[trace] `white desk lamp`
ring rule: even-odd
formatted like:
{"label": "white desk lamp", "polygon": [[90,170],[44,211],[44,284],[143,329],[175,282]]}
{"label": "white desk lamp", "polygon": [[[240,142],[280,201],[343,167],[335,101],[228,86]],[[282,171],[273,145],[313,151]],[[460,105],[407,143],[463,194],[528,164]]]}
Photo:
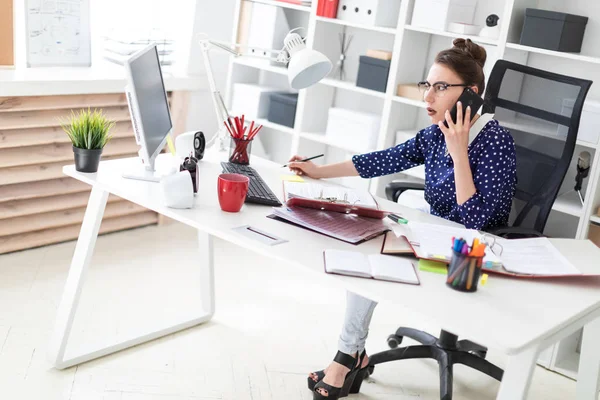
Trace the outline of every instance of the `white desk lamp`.
{"label": "white desk lamp", "polygon": [[243,56],[263,59],[288,64],[288,78],[290,86],[294,89],[304,89],[317,83],[329,74],[332,68],[332,64],[328,58],[318,51],[306,48],[305,41],[296,31],[299,27],[288,33],[284,40],[284,47],[280,50],[261,49],[247,46],[251,51],[245,54],[236,49],[244,46],[237,44],[233,45],[226,43],[212,40],[205,38],[199,40],[204,57],[205,66],[219,126],[217,134],[213,136],[207,145],[208,147],[217,137],[219,141],[219,150],[224,151],[228,149],[227,132],[222,123],[228,120],[229,115],[223,99],[216,86],[208,52],[213,46],[226,51],[238,57]]}

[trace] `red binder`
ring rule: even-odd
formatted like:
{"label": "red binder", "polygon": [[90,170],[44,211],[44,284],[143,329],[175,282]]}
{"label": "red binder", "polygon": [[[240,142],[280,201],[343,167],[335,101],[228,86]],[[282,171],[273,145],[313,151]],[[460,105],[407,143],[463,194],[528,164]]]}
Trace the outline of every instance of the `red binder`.
{"label": "red binder", "polygon": [[339,0],[320,0],[322,1],[326,4],[324,4],[323,13],[323,17],[332,18],[336,18],[337,16],[337,12]]}
{"label": "red binder", "polygon": [[391,213],[389,212],[370,207],[358,206],[354,205],[327,201],[294,197],[287,200],[286,204],[289,206],[293,206],[316,209],[326,211],[330,211],[348,214],[353,214],[369,218],[382,219]]}
{"label": "red binder", "polygon": [[317,9],[317,16],[319,16],[323,17],[324,15],[324,10],[327,0],[318,0]]}

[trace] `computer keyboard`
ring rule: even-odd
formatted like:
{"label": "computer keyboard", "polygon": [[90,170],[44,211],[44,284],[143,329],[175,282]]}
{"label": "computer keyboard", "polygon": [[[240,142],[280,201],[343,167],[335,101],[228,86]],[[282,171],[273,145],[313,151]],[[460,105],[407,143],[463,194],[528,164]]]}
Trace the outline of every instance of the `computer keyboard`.
{"label": "computer keyboard", "polygon": [[245,202],[274,206],[280,206],[282,205],[278,198],[271,190],[258,173],[258,172],[251,167],[244,165],[237,164],[226,162],[221,162],[222,169],[226,173],[234,173],[243,175],[249,177],[249,190]]}

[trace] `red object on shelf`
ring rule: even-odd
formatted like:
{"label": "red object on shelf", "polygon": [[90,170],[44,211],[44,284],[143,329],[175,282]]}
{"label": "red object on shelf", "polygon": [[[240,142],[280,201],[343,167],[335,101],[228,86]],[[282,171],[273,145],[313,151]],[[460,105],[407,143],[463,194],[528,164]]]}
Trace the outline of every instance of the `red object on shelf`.
{"label": "red object on shelf", "polygon": [[339,1],[340,0],[320,0],[319,4],[324,3],[323,8],[323,17],[332,18],[336,18],[337,16],[337,12]]}
{"label": "red object on shelf", "polygon": [[324,10],[327,0],[318,0],[317,9],[317,16],[319,16],[323,17],[324,15]]}

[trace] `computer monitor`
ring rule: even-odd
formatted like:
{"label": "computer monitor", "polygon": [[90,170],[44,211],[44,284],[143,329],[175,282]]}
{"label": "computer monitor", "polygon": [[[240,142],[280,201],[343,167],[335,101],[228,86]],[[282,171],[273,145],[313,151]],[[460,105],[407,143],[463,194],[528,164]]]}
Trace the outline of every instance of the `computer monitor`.
{"label": "computer monitor", "polygon": [[123,177],[158,182],[160,178],[155,175],[155,159],[165,146],[169,134],[172,128],[172,122],[163,78],[156,45],[152,44],[136,53],[127,60],[125,64],[127,79],[126,95],[137,145],[141,146],[139,154],[141,162],[137,167],[123,173]]}

